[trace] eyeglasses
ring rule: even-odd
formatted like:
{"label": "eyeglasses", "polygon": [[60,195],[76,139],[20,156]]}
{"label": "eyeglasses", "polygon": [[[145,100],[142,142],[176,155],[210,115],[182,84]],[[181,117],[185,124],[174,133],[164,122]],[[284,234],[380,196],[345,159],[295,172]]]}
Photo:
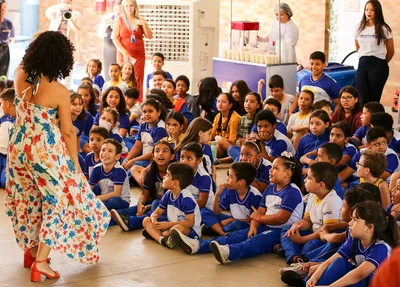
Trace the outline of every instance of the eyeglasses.
{"label": "eyeglasses", "polygon": [[383,142],[379,142],[372,144],[370,144],[376,147],[385,146],[387,145],[387,142],[385,141],[381,141]]}
{"label": "eyeglasses", "polygon": [[357,161],[356,166],[357,168],[361,166],[361,167],[365,167],[365,166],[361,164],[358,162]]}
{"label": "eyeglasses", "polygon": [[347,101],[349,101],[351,100],[355,97],[351,96],[343,96],[339,98],[342,100]]}

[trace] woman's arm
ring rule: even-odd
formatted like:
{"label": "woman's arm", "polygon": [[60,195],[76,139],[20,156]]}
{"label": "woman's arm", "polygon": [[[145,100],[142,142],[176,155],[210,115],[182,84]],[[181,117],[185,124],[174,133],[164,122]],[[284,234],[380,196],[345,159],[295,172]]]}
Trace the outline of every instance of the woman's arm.
{"label": "woman's arm", "polygon": [[57,18],[57,14],[61,9],[60,10],[60,5],[58,4],[53,6],[52,6],[46,9],[45,14],[46,17],[52,21],[53,21]]}
{"label": "woman's arm", "polygon": [[142,26],[143,28],[143,33],[146,38],[151,39],[152,39],[153,35],[152,36],[152,32],[147,23],[143,17],[139,17],[138,24]]}
{"label": "woman's arm", "polygon": [[82,25],[82,16],[79,12],[75,11],[73,13],[73,17],[69,20],[68,20],[71,25],[71,27],[74,32],[75,33],[79,35],[81,31]]}
{"label": "woman's arm", "polygon": [[70,98],[69,93],[67,89],[63,88],[62,94],[59,94],[58,110],[60,122],[60,130],[63,137],[65,141],[67,149],[76,169],[80,171],[80,165],[79,165],[77,145],[76,141],[77,137],[72,121],[71,117]]}
{"label": "woman's arm", "polygon": [[391,39],[387,39],[385,42],[387,52],[386,55],[386,61],[389,63],[393,57],[395,52],[394,43],[393,38],[389,38]]}
{"label": "woman's arm", "polygon": [[359,40],[355,40],[355,46],[357,53],[360,47],[358,41]]}
{"label": "woman's arm", "polygon": [[119,37],[120,31],[120,22],[119,18],[117,18],[114,23],[112,37],[113,42],[116,47],[124,56],[127,55],[128,52],[127,51],[122,45],[120,41],[120,35]]}

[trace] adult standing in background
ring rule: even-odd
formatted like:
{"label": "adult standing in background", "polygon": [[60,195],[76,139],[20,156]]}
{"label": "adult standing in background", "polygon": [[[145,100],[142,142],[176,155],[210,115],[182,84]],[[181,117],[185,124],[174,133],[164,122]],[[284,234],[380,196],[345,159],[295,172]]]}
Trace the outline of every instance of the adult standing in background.
{"label": "adult standing in background", "polygon": [[388,64],[394,55],[394,48],[393,37],[391,33],[391,29],[384,19],[382,7],[378,0],[371,0],[366,3],[363,16],[361,21],[357,26],[354,34],[356,50],[358,51],[359,59],[358,68],[355,75],[355,87],[359,92],[362,105],[372,101],[380,101],[383,89],[389,75],[389,68]]}
{"label": "adult standing in background", "polygon": [[139,93],[139,101],[141,102],[143,98],[143,86],[145,62],[145,51],[143,39],[143,36],[151,40],[152,36],[152,32],[143,17],[139,16],[139,9],[135,0],[123,0],[122,3],[121,15],[114,24],[113,41],[119,52],[117,56],[118,62],[120,64],[125,61],[129,61],[134,62],[135,77],[137,81]]}
{"label": "adult standing in background", "polygon": [[294,48],[294,53],[293,58],[296,62],[296,56],[295,47],[297,44],[299,37],[299,30],[297,26],[291,19],[293,13],[290,7],[287,3],[279,3],[275,8],[275,13],[277,21],[275,21],[272,27],[268,39],[267,37],[268,44],[267,48],[267,52],[271,53],[275,53],[276,50],[277,40],[279,40],[279,23],[280,25],[280,30],[281,40],[286,40],[290,39]]}
{"label": "adult standing in background", "polygon": [[108,13],[103,16],[97,31],[98,36],[103,39],[103,52],[102,59],[104,75],[106,81],[109,81],[110,79],[108,72],[111,64],[116,62],[117,56],[117,49],[114,44],[112,38],[113,28],[115,20],[120,16],[120,8],[121,0],[115,2],[113,9],[113,13]]}
{"label": "adult standing in background", "polygon": [[12,22],[5,18],[7,11],[7,3],[4,1],[0,1],[0,29],[1,27],[0,34],[0,76],[7,76],[7,74],[10,62],[10,56],[9,45],[13,40],[15,36],[14,28]]}
{"label": "adult standing in background", "polygon": [[72,9],[72,0],[59,0],[59,4],[50,7],[46,9],[45,14],[47,18],[51,20],[49,28],[49,31],[59,31],[71,41],[75,49],[74,55],[74,60],[75,64],[79,62],[79,37],[82,29],[83,23],[83,19],[81,13],[77,11]]}

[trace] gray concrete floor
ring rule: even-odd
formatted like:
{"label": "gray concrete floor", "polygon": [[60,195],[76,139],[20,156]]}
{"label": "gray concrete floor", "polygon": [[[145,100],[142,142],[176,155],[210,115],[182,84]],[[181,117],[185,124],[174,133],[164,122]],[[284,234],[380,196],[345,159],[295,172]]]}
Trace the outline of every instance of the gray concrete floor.
{"label": "gray concrete floor", "polygon": [[[46,286],[50,285],[78,287],[89,286],[210,286],[286,286],[280,281],[279,268],[286,265],[283,259],[274,254],[263,255],[222,265],[217,262],[212,254],[206,254],[189,256],[177,250],[170,250],[154,242],[143,238],[140,231],[122,232],[118,226],[114,226],[109,229],[100,246],[100,261],[97,265],[89,266],[76,263],[65,256],[56,252],[51,252],[52,268],[60,272],[62,276],[57,280],[50,280],[42,278],[42,283]],[[16,244],[10,221],[4,211],[4,190],[0,189],[0,286],[37,286],[30,282],[30,269],[23,269],[23,253]],[[136,202],[141,192],[139,188],[131,188],[132,203]],[[225,181],[226,169],[219,168],[217,182],[221,183]]]}

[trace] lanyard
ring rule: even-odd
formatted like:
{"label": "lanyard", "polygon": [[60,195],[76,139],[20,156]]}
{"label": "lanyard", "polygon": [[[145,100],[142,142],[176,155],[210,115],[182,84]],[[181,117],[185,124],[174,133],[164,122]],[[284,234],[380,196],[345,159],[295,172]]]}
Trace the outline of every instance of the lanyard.
{"label": "lanyard", "polygon": [[132,27],[126,15],[125,14],[125,18],[129,28],[131,31],[133,35],[135,31]]}

